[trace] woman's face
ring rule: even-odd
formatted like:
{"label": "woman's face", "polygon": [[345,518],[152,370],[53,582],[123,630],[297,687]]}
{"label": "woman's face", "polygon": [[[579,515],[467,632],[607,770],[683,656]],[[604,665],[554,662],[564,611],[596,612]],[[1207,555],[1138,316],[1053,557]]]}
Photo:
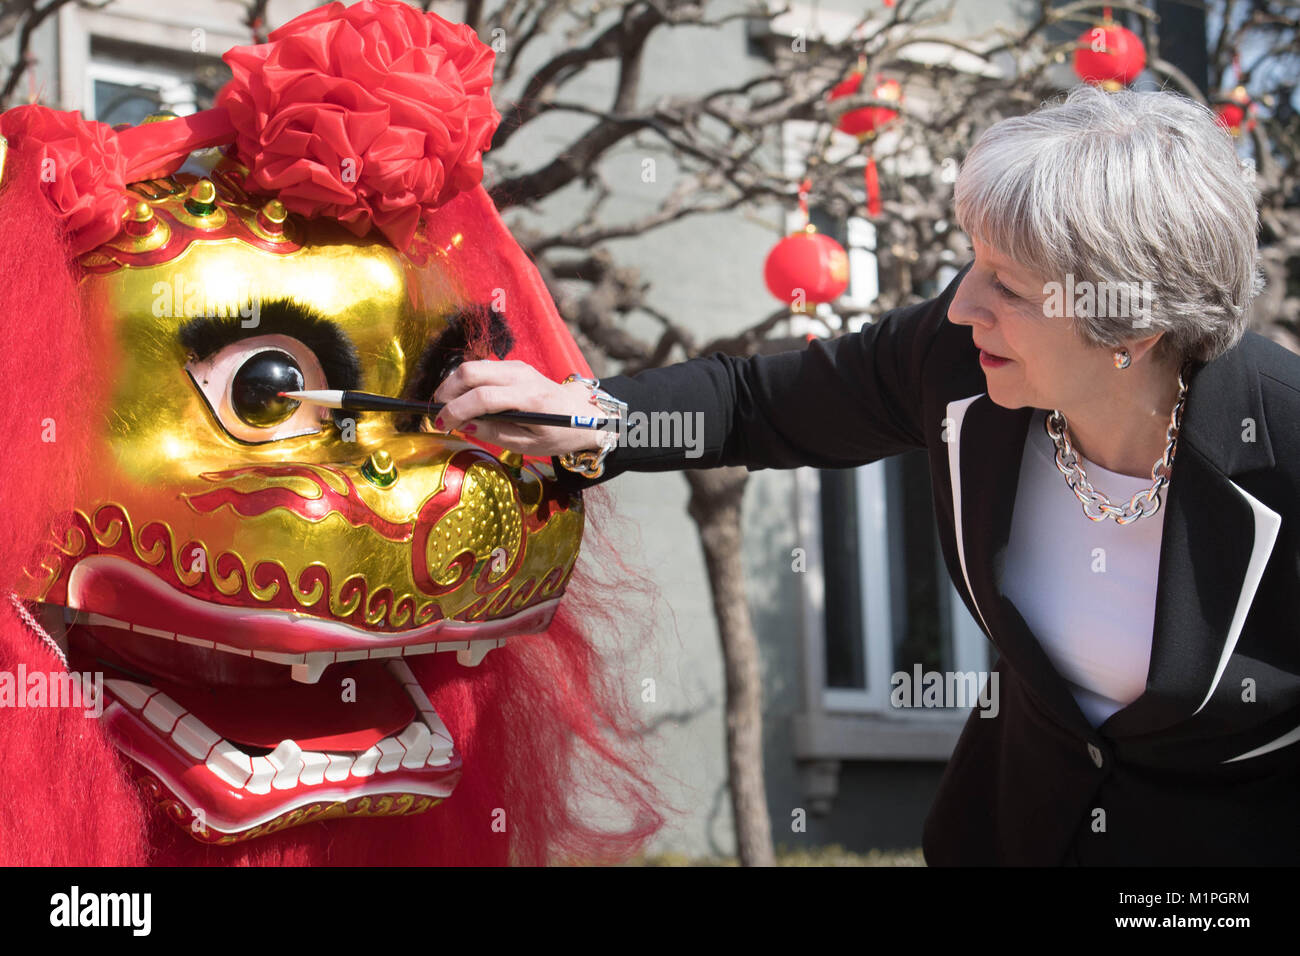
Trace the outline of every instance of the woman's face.
{"label": "woman's face", "polygon": [[[972,239],[976,261],[962,281],[950,305],[947,317],[956,324],[971,326],[974,343],[986,353],[979,356],[991,399],[1001,407],[1075,408],[1097,394],[1097,386],[1113,368],[1112,350],[1099,348],[1083,341],[1073,329],[1073,319],[1066,315],[1047,315],[1045,285],[1049,280],[1012,261],[993,248]],[[990,360],[993,355],[1006,361]]]}

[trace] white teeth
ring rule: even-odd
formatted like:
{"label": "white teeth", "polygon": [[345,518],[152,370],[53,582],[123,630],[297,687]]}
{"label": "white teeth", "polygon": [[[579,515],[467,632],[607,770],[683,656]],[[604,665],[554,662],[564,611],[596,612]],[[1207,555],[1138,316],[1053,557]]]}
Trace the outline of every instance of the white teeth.
{"label": "white teeth", "polygon": [[374,773],[382,754],[378,746],[374,745],[357,757],[351,769],[351,775],[358,777],[367,777]]}
{"label": "white teeth", "polygon": [[167,640],[174,640],[176,636],[175,632],[145,627],[140,625],[131,625],[132,631]]}
{"label": "white teeth", "polygon": [[382,755],[376,767],[379,773],[386,773],[397,769],[401,764],[406,752],[404,746],[397,740],[390,736],[380,740],[376,745]]}
{"label": "white teeth", "polygon": [[354,759],[349,755],[330,753],[326,755],[330,761],[324,775],[326,781],[335,782],[341,782],[347,779]]}
{"label": "white teeth", "polygon": [[185,753],[198,760],[205,760],[215,745],[223,739],[213,732],[193,714],[186,714],[177,724],[172,734],[172,738]]}
{"label": "white teeth", "polygon": [[413,645],[409,645],[402,648],[402,652],[403,656],[412,656],[438,652],[438,643],[428,643],[430,644]]}
{"label": "white teeth", "polygon": [[254,658],[271,662],[288,665],[301,664],[305,663],[305,656],[302,654],[290,654],[279,652],[256,650],[252,652]]}
{"label": "white teeth", "polygon": [[285,739],[266,758],[277,770],[271,782],[273,788],[282,790],[291,789],[296,785],[304,765],[302,749],[293,741]]}
{"label": "white teeth", "polygon": [[318,682],[326,667],[334,661],[334,654],[325,652],[315,652],[305,654],[305,663],[291,665],[291,678],[297,682],[313,684]]}
{"label": "white teeth", "polygon": [[300,759],[303,752],[296,742],[285,738],[267,757],[279,767],[286,766]]}
{"label": "white teeth", "polygon": [[154,692],[152,688],[135,682],[112,679],[106,679],[105,684],[114,696],[133,709],[140,710]]}
{"label": "white teeth", "polygon": [[230,741],[223,738],[165,694],[149,686],[132,681],[109,679],[104,682],[114,697],[168,737],[177,749],[198,761],[228,786],[256,795],[331,782],[340,783],[351,777],[364,778],[404,768],[410,770],[448,765],[454,748],[452,738],[407,664],[399,658],[388,661],[388,668],[414,703],[420,716],[395,736],[385,737],[360,755],[304,751],[296,741],[285,739],[267,756],[251,757]]}
{"label": "white teeth", "polygon": [[142,712],[145,719],[156,728],[169,736],[179,720],[186,712],[181,706],[161,692],[152,696]]}
{"label": "white teeth", "polygon": [[475,667],[482,661],[489,651],[499,646],[499,641],[494,639],[488,640],[477,640],[471,642],[468,650],[458,650],[457,655],[458,664],[469,667]]}
{"label": "white teeth", "polygon": [[266,756],[252,757],[252,777],[245,786],[248,791],[254,794],[260,795],[269,793],[271,789],[271,782],[276,775],[277,769]]}
{"label": "white teeth", "polygon": [[414,721],[398,735],[397,741],[405,748],[405,754],[401,760],[400,766],[410,769],[417,769],[423,766],[432,748],[433,738],[430,728],[422,721]]}
{"label": "white teeth", "polygon": [[313,751],[306,751],[302,753],[303,768],[298,782],[307,785],[318,785],[324,781],[326,770],[330,762],[330,755]]}
{"label": "white teeth", "polygon": [[87,612],[86,619],[89,624],[113,627],[180,643],[284,665],[290,668],[292,680],[302,683],[316,684],[331,663],[381,659],[391,659],[441,652],[456,652],[458,663],[468,667],[478,666],[490,650],[504,646],[508,638],[449,640],[427,643],[353,650],[310,652],[295,654],[275,651],[246,649],[208,640],[126,622],[99,614]]}
{"label": "white teeth", "polygon": [[229,785],[237,789],[242,789],[252,775],[251,757],[227,741],[223,740],[210,753],[206,762],[207,768]]}
{"label": "white teeth", "polygon": [[87,624],[94,626],[103,626],[112,627],[129,631],[130,627],[128,623],[102,615],[90,612],[87,616]]}
{"label": "white teeth", "polygon": [[[429,750],[425,765],[432,767],[446,765],[449,761],[454,746],[450,733],[434,709],[427,696],[416,680],[409,666],[403,661],[391,661],[388,665],[391,674],[401,682],[420,712],[420,720],[430,730]],[[406,745],[405,740],[399,735],[399,741]]]}
{"label": "white teeth", "polygon": [[421,714],[422,719],[429,726],[432,733],[432,741],[430,754],[428,760],[428,765],[433,766],[443,765],[449,761],[453,746],[453,742],[450,734],[445,725],[434,711],[428,711]]}

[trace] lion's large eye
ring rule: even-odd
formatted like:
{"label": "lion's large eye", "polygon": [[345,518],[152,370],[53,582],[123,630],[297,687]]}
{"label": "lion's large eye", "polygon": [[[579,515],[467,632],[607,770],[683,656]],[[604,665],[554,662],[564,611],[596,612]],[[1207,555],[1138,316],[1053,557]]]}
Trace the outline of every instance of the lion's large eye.
{"label": "lion's large eye", "polygon": [[188,362],[186,369],[221,425],[231,436],[245,442],[260,443],[319,433],[325,413],[320,407],[307,405],[279,396],[279,392],[329,387],[316,355],[299,340],[283,335],[264,335],[237,341],[220,349],[209,357]]}
{"label": "lion's large eye", "polygon": [[306,386],[302,371],[292,356],[280,349],[267,349],[248,358],[235,373],[231,383],[231,405],[239,419],[252,426],[262,428],[272,427],[286,420],[299,405],[298,401],[280,396],[279,392],[303,390]]}

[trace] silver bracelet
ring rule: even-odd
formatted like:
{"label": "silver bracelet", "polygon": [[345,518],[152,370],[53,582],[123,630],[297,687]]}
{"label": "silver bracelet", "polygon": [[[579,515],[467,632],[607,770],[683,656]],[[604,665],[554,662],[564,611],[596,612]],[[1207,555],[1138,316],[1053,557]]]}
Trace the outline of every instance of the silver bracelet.
{"label": "silver bracelet", "polygon": [[[603,473],[605,457],[618,443],[618,435],[607,430],[601,430],[597,436],[600,451],[586,450],[559,455],[559,462],[566,469],[589,478],[597,478]],[[618,399],[599,387],[599,379],[587,378],[574,373],[565,378],[561,384],[577,381],[587,386],[590,391],[590,401],[607,417],[626,419],[628,407],[626,402]]]}

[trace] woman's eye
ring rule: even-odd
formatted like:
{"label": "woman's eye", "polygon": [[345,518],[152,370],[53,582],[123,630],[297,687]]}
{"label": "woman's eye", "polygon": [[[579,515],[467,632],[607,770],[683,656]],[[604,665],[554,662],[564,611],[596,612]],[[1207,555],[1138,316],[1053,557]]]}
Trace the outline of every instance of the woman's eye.
{"label": "woman's eye", "polygon": [[262,443],[319,433],[325,413],[317,406],[282,397],[281,392],[328,388],[328,384],[318,358],[311,349],[297,339],[283,335],[264,335],[238,341],[224,347],[207,357],[190,361],[186,369],[221,428],[232,437],[247,443]]}
{"label": "woman's eye", "polygon": [[235,373],[231,381],[230,400],[233,411],[246,424],[260,428],[272,427],[288,419],[300,405],[298,401],[280,396],[280,392],[304,390],[305,381],[302,371],[293,357],[286,352],[276,349],[269,349],[255,354],[244,362]]}
{"label": "woman's eye", "polygon": [[993,283],[996,290],[1003,298],[1013,299],[1020,298],[1017,294],[1005,286],[998,280],[994,278]]}

